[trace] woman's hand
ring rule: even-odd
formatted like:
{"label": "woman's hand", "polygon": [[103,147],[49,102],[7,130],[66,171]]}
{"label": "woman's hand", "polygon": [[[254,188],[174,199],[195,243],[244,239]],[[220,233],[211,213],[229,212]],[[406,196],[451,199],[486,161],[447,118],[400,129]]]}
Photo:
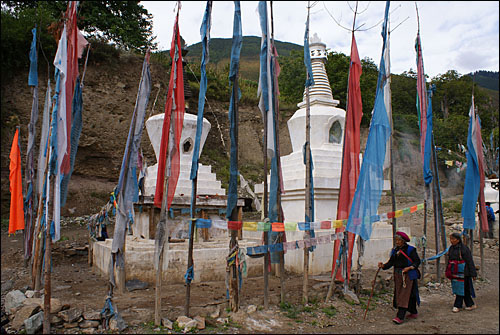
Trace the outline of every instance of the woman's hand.
{"label": "woman's hand", "polygon": [[379,262],[378,265],[379,268],[383,268],[383,263],[381,262]]}
{"label": "woman's hand", "polygon": [[405,268],[401,271],[404,273],[405,273],[413,269],[413,268],[414,267],[410,266]]}

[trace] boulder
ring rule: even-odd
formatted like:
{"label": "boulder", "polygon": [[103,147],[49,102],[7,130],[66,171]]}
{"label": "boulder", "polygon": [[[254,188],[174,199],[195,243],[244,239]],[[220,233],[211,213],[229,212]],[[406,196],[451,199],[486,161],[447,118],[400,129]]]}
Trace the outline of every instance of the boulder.
{"label": "boulder", "polygon": [[27,290],[25,293],[26,298],[30,298],[34,297],[35,291],[31,290]]}
{"label": "boulder", "polygon": [[201,330],[204,329],[205,329],[205,318],[204,318],[200,316],[196,316],[194,319],[197,323],[197,328]]}
{"label": "boulder", "polygon": [[4,302],[5,311],[9,311],[13,308],[15,308],[20,307],[27,298],[26,297],[24,293],[19,290],[13,290],[8,293],[5,297],[5,304]]}
{"label": "boulder", "polygon": [[36,314],[30,317],[24,321],[24,323],[25,329],[27,334],[34,334],[41,329],[43,324],[44,313],[45,312],[41,311]]}
{"label": "boulder", "polygon": [[51,324],[57,326],[59,326],[63,324],[63,320],[59,317],[56,315],[52,315],[50,321]]}
{"label": "boulder", "polygon": [[194,328],[196,328],[198,327],[198,323],[197,321],[192,319],[191,321],[187,322],[184,326],[184,330],[185,332],[189,331]]}
{"label": "boulder", "polygon": [[344,294],[344,298],[348,303],[352,303],[358,305],[360,304],[360,302],[358,298],[355,293],[349,290],[347,290]]}
{"label": "boulder", "polygon": [[76,322],[72,322],[74,323],[65,323],[64,326],[65,329],[69,329],[78,327],[78,323]]}
{"label": "boulder", "polygon": [[161,322],[162,326],[170,330],[174,329],[173,328],[173,322],[171,321],[167,318],[162,318]]}
{"label": "boulder", "polygon": [[253,305],[249,305],[247,308],[247,313],[249,314],[253,313],[257,310],[257,306]]}
{"label": "boulder", "polygon": [[181,328],[185,328],[185,327],[189,322],[194,321],[190,318],[185,316],[179,316],[176,321],[179,327]]}
{"label": "boulder", "polygon": [[16,313],[12,322],[11,323],[12,328],[16,330],[20,330],[20,329],[23,325],[25,320],[32,316],[40,311],[40,306],[36,304],[31,304],[33,305],[24,306]]}
{"label": "boulder", "polygon": [[78,320],[82,314],[82,312],[80,309],[76,308],[70,308],[70,309],[62,311],[59,312],[58,316],[62,318],[66,323],[72,323]]}
{"label": "boulder", "polygon": [[99,321],[91,320],[85,320],[79,323],[79,325],[80,328],[93,328],[98,327],[100,323]]}
{"label": "boulder", "polygon": [[96,328],[84,328],[86,329],[82,329],[81,332],[84,334],[92,334],[96,333]]}
{"label": "boulder", "polygon": [[141,280],[135,279],[134,279],[127,281],[125,284],[126,287],[129,292],[136,290],[142,290],[147,288],[148,287],[148,283],[140,281]]}
{"label": "boulder", "polygon": [[11,280],[6,280],[6,281],[2,283],[1,288],[1,293],[7,292],[7,291],[11,290],[14,284],[15,283]]}
{"label": "boulder", "polygon": [[98,311],[87,311],[83,313],[83,318],[86,320],[101,320],[100,312]]}

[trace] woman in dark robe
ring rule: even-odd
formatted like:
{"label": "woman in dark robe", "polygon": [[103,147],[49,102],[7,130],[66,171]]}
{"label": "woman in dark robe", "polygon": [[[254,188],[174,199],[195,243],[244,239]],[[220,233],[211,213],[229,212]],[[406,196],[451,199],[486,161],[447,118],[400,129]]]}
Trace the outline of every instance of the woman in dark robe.
{"label": "woman in dark robe", "polygon": [[475,267],[472,255],[469,248],[464,244],[462,242],[461,235],[458,233],[452,233],[450,236],[450,241],[451,245],[448,252],[449,262],[454,261],[464,261],[465,266],[463,270],[456,274],[452,280],[452,290],[456,297],[452,311],[456,313],[463,307],[463,303],[465,300],[466,310],[472,310],[478,307],[471,298],[475,298],[475,294],[472,279],[476,280],[477,274],[476,267]]}
{"label": "woman in dark robe", "polygon": [[398,309],[397,315],[392,321],[397,324],[401,324],[405,318],[406,312],[409,312],[408,319],[416,319],[418,315],[417,308],[417,304],[420,305],[417,280],[420,274],[418,268],[421,262],[415,247],[407,244],[410,240],[408,236],[403,232],[397,232],[395,237],[396,247],[391,250],[391,255],[389,261],[385,263],[379,262],[378,267],[384,270],[394,267],[394,293],[393,306]]}

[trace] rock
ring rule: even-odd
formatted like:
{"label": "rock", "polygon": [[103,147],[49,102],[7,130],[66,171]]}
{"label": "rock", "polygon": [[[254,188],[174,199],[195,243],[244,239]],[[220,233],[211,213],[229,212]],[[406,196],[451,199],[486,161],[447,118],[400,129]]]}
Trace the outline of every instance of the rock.
{"label": "rock", "polygon": [[194,321],[190,318],[185,316],[179,316],[176,321],[179,327],[181,328],[185,328],[185,327],[189,322]]}
{"label": "rock", "polygon": [[[51,298],[50,305],[50,312],[54,314],[59,312],[62,308],[62,304],[59,299],[55,298]],[[36,304],[40,306],[43,311],[44,307],[44,298],[42,297],[40,298],[28,298],[22,302],[25,306],[33,304]]]}
{"label": "rock", "polygon": [[116,332],[120,332],[127,328],[127,325],[119,313],[114,315],[116,316],[112,318],[111,319],[109,322],[109,327],[111,331]]}
{"label": "rock", "polygon": [[23,305],[27,306],[29,305],[36,304],[40,306],[40,308],[43,304],[43,300],[40,298],[28,298],[23,301]]}
{"label": "rock", "polygon": [[50,323],[56,326],[62,325],[63,324],[63,320],[59,317],[56,315],[52,315],[50,321]]}
{"label": "rock", "polygon": [[87,311],[83,313],[83,318],[86,320],[101,320],[100,312],[98,311]]}
{"label": "rock", "polygon": [[3,293],[11,290],[14,284],[15,283],[11,280],[8,280],[3,283],[2,282],[1,289],[1,293]]}
{"label": "rock", "polygon": [[30,298],[34,297],[35,291],[31,290],[27,290],[25,293],[26,298]]}
{"label": "rock", "polygon": [[80,328],[93,328],[98,327],[100,323],[99,321],[89,320],[85,320],[79,323],[79,325]]}
{"label": "rock", "polygon": [[200,316],[196,316],[194,319],[197,323],[197,328],[201,330],[204,329],[205,329],[205,318],[204,318]]}
{"label": "rock", "polygon": [[247,308],[247,313],[250,314],[256,311],[257,309],[258,308],[254,305],[249,305]]}
{"label": "rock", "polygon": [[96,328],[85,328],[87,329],[82,329],[82,333],[85,334],[92,334],[96,333]]}
{"label": "rock", "polygon": [[133,279],[126,282],[125,285],[128,291],[130,292],[134,290],[142,290],[147,288],[148,287],[148,283],[140,281],[141,280],[135,279]]}
{"label": "rock", "polygon": [[67,290],[71,289],[72,286],[68,285],[61,285],[63,286],[58,286],[53,290],[56,291],[60,291]]}
{"label": "rock", "polygon": [[191,321],[187,322],[184,326],[184,331],[189,331],[194,328],[197,328],[198,324],[198,322],[197,321],[192,319]]}
{"label": "rock", "polygon": [[215,319],[219,317],[220,315],[220,307],[221,306],[217,305],[214,312],[211,313],[210,316],[212,319]]}
{"label": "rock", "polygon": [[26,331],[27,334],[34,334],[39,330],[40,330],[43,324],[44,313],[45,312],[41,311],[36,314],[30,317],[24,321],[24,324]]}
{"label": "rock", "polygon": [[344,298],[349,304],[349,302],[358,305],[360,304],[360,302],[358,298],[355,293],[349,290],[347,290],[344,294]]}
{"label": "rock", "polygon": [[78,323],[76,322],[72,323],[65,323],[64,326],[65,329],[75,328],[78,327]]}
{"label": "rock", "polygon": [[27,291],[31,289],[31,287],[29,286],[23,286],[20,290],[23,294]]}
{"label": "rock", "polygon": [[6,311],[10,311],[12,308],[16,308],[21,306],[26,299],[27,299],[24,293],[19,290],[13,290],[15,291],[10,291],[5,297],[5,301],[4,306]]}
{"label": "rock", "polygon": [[223,323],[222,324],[228,323],[228,320],[230,319],[226,318],[217,318],[217,320],[215,320],[219,323]]}
{"label": "rock", "polygon": [[70,309],[62,311],[59,312],[58,316],[62,318],[65,322],[70,323],[72,323],[78,320],[82,314],[82,312],[80,309],[76,308],[70,308]]}
{"label": "rock", "polygon": [[25,320],[37,313],[41,310],[40,306],[36,304],[35,304],[30,305],[21,307],[19,311],[17,311],[13,320],[11,323],[12,328],[16,329],[14,330],[19,330],[23,325]]}
{"label": "rock", "polygon": [[171,321],[167,318],[162,318],[161,321],[162,326],[170,330],[174,329],[173,328],[173,322]]}

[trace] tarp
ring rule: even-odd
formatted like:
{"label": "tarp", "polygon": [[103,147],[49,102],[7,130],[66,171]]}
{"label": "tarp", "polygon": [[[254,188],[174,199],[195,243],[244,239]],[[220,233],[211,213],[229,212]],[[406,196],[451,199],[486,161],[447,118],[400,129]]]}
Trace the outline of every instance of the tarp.
{"label": "tarp", "polygon": [[176,17],[170,51],[170,55],[172,59],[172,66],[167,95],[160,147],[157,177],[154,201],[156,207],[161,208],[165,175],[165,167],[167,166],[168,185],[167,196],[167,210],[170,208],[175,192],[180,171],[180,154],[179,149],[185,111],[183,69],[181,50],[181,40],[178,23],[179,11]]}
{"label": "tarp", "polygon": [[11,197],[9,219],[9,228],[8,230],[9,234],[13,234],[18,230],[23,230],[25,227],[23,202],[22,185],[21,158],[19,132],[19,129],[17,127],[13,140],[9,157],[10,159],[9,169],[10,173],[9,176]]}
{"label": "tarp", "polygon": [[[360,77],[362,73],[362,66],[359,57],[355,37],[353,31],[352,36],[350,69],[348,87],[348,94],[347,111],[345,119],[342,169],[338,202],[337,207],[337,220],[347,219],[354,195],[360,171],[359,155],[360,151],[360,125],[363,114],[362,109],[362,102],[360,84]],[[352,254],[355,237],[353,233],[348,233],[348,265],[347,263],[348,274],[347,278],[350,279],[350,272],[352,261]],[[341,241],[336,240],[334,246],[334,253],[332,265],[332,271],[334,270],[335,264],[338,257]],[[341,270],[337,274],[336,279],[343,281]],[[336,233],[342,232],[346,229],[344,227],[336,229]]]}
{"label": "tarp", "polygon": [[242,32],[240,1],[234,1],[234,7],[233,32],[231,54],[231,61],[230,66],[229,81],[232,87],[232,91],[230,99],[229,112],[228,114],[230,127],[230,171],[227,204],[226,215],[227,219],[231,219],[233,211],[237,204],[238,193],[237,186],[239,172],[238,169],[238,153],[237,149],[238,145],[237,141],[238,127],[236,115],[236,106],[241,96],[240,89],[235,86],[239,69],[240,52],[242,45]]}
{"label": "tarp", "polygon": [[481,129],[479,116],[475,114],[474,97],[472,95],[472,101],[469,113],[469,125],[467,143],[467,165],[461,214],[464,220],[463,229],[475,229],[475,215],[476,205],[479,197],[481,211],[480,214],[484,216],[480,219],[483,223],[482,227],[483,231],[488,232],[489,230],[487,222],[484,199],[484,161],[482,147]]}
{"label": "tarp", "polygon": [[366,241],[370,239],[372,227],[371,217],[377,215],[377,210],[379,205],[384,182],[383,170],[386,148],[386,144],[390,137],[391,133],[391,129],[384,101],[384,87],[387,83],[386,79],[384,55],[386,45],[387,31],[387,25],[390,2],[388,0],[386,4],[384,21],[382,29],[383,47],[379,70],[374,108],[360,173],[357,184],[346,228],[347,231],[357,234]]}

